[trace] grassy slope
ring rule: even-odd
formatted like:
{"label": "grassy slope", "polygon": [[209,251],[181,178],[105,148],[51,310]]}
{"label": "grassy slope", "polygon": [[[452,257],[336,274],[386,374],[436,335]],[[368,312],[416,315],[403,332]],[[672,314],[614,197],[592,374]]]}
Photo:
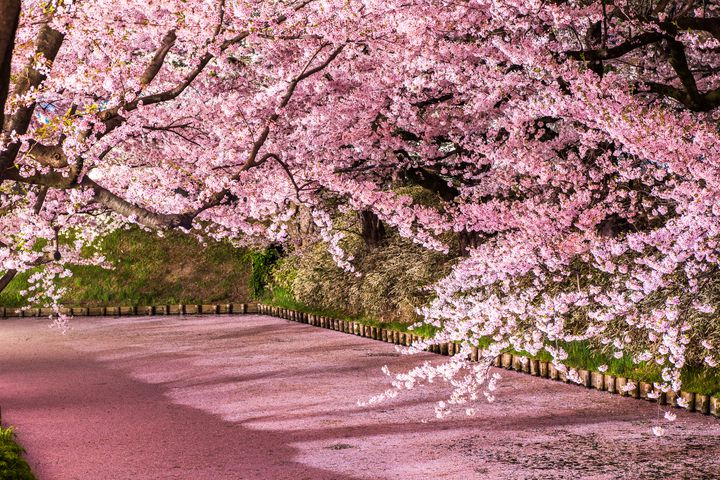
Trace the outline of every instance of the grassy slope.
{"label": "grassy slope", "polygon": [[12,428],[2,428],[0,425],[0,479],[15,480],[35,480],[34,476],[31,472],[30,468],[22,457],[23,449],[15,442],[14,435]]}
{"label": "grassy slope", "polygon": [[[182,303],[220,303],[249,300],[248,285],[249,269],[246,252],[226,244],[210,243],[205,248],[191,237],[173,232],[163,238],[135,229],[113,232],[103,242],[103,251],[108,259],[112,259],[115,269],[108,270],[93,266],[72,266],[74,275],[63,282],[69,289],[62,303],[75,306],[116,305],[136,305]],[[8,307],[24,306],[23,298],[19,293],[25,286],[29,274],[21,274],[0,295],[0,305]]]}

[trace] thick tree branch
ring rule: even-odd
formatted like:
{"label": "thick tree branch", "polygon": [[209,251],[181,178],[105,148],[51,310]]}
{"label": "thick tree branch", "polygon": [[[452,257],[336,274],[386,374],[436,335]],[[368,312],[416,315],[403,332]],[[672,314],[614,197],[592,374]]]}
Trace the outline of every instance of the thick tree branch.
{"label": "thick tree branch", "polygon": [[65,189],[76,188],[73,184],[72,179],[55,170],[45,173],[35,173],[31,175],[25,176],[20,175],[19,169],[16,167],[11,167],[6,170],[3,175],[4,179],[26,184],[44,186],[59,189]]}
{"label": "thick tree branch", "polygon": [[[682,85],[682,89],[673,86],[650,81],[644,82],[644,86],[651,92],[667,97],[673,98],[681,103],[687,108],[694,111],[709,111],[720,106],[720,88],[703,93],[699,91],[696,80],[689,66],[684,45],[680,42],[672,38],[667,38],[667,46],[668,62],[676,73]],[[642,84],[637,86],[641,87],[637,90],[641,92],[648,90],[642,88]]]}
{"label": "thick tree branch", "polygon": [[430,98],[425,100],[412,103],[411,105],[420,109],[448,101],[454,98],[454,93],[449,93],[436,97]]}
{"label": "thick tree branch", "polygon": [[140,224],[150,228],[161,229],[166,229],[178,227],[191,228],[193,217],[185,214],[163,214],[155,213],[131,203],[121,198],[95,182],[88,177],[86,175],[80,183],[81,187],[92,189],[94,193],[93,200],[111,210],[127,218],[131,218]]}
{"label": "thick tree branch", "polygon": [[638,91],[649,91],[663,96],[672,98],[683,104],[687,108],[694,111],[709,111],[720,106],[720,88],[709,91],[705,93],[700,93],[692,98],[686,90],[669,85],[652,82],[644,82],[644,90],[640,84]]}
{"label": "thick tree branch", "polygon": [[0,128],[4,123],[4,112],[9,92],[12,56],[14,48],[15,38],[20,12],[20,0],[0,0]]}
{"label": "thick tree branch", "polygon": [[176,31],[172,28],[165,36],[161,42],[161,44],[150,63],[146,68],[140,80],[141,87],[144,87],[150,84],[159,72],[169,51],[176,41]]}
{"label": "thick tree branch", "polygon": [[638,48],[658,42],[664,38],[667,38],[665,34],[657,32],[647,32],[632,38],[626,42],[611,48],[601,48],[593,50],[578,50],[566,52],[567,56],[573,59],[590,62],[594,61],[614,59],[618,58]]}
{"label": "thick tree branch", "polygon": [[[36,54],[42,54],[46,61],[53,62],[55,59],[64,39],[64,35],[49,26],[50,17],[46,21],[41,27],[36,40]],[[35,88],[41,85],[46,78],[45,74],[38,71],[34,68],[35,59],[31,59],[15,84],[13,94],[17,96],[21,96],[28,92],[31,88]],[[15,130],[18,134],[23,134],[27,132],[28,127],[32,119],[32,115],[36,105],[33,103],[27,106],[20,106],[16,112],[6,120],[4,131],[7,134]]]}
{"label": "thick tree branch", "polygon": [[48,187],[40,187],[37,196],[33,209],[34,213],[38,215],[42,209],[44,203],[49,189]]}
{"label": "thick tree branch", "polygon": [[702,101],[697,86],[696,81],[690,70],[685,52],[684,44],[674,39],[668,39],[668,52],[669,50],[668,61],[678,76],[687,94],[693,109],[697,109]]}
{"label": "thick tree branch", "polygon": [[705,31],[713,35],[716,39],[720,40],[720,18],[716,17],[679,17],[667,22],[661,22],[661,27],[667,31],[688,30]]}
{"label": "thick tree branch", "polygon": [[677,40],[672,36],[682,30],[700,30],[707,31],[720,39],[720,19],[714,18],[696,18],[682,17],[660,24],[667,33],[657,32],[648,32],[640,34],[621,44],[611,48],[603,48],[592,50],[573,51],[565,52],[570,58],[590,63],[618,58],[636,49],[662,41],[666,44],[668,62],[676,73],[683,87],[681,88],[650,81],[644,83],[647,89],[639,88],[638,91],[649,91],[667,97],[673,98],[689,109],[695,111],[708,111],[720,106],[720,88],[705,93],[699,92],[696,80],[690,68],[683,43]]}
{"label": "thick tree branch", "polygon": [[20,175],[17,169],[8,170],[7,178],[16,182],[41,186],[45,188],[67,189],[80,188],[90,189],[94,192],[93,201],[123,216],[134,219],[138,223],[150,228],[167,229],[179,227],[192,228],[192,220],[203,210],[182,214],[163,214],[154,212],[125,200],[86,176],[78,183],[75,176],[65,176],[56,171],[24,177]]}
{"label": "thick tree branch", "polygon": [[[8,168],[13,164],[17,151],[12,157],[4,159],[7,163],[3,169],[5,178],[23,183],[61,189],[82,188],[91,189],[94,193],[94,201],[119,214],[130,218],[147,227],[162,229],[180,227],[191,228],[193,219],[207,209],[220,204],[228,197],[229,192],[225,191],[220,192],[198,209],[184,214],[162,214],[151,211],[127,201],[98,184],[86,176],[78,183],[76,175],[64,176],[58,171],[21,177],[18,168]],[[171,100],[181,95],[214,57],[209,51],[201,59],[197,65],[182,82],[171,89],[159,93],[142,96],[121,106],[103,112],[100,116],[106,127],[104,135],[126,122],[120,111],[131,111],[138,108],[139,104],[150,105]],[[69,163],[62,150],[62,145],[48,146],[36,143],[32,144],[27,154],[42,165],[58,168],[66,167]],[[141,79],[141,84],[145,85],[151,82],[161,69],[167,55],[175,40],[175,32],[169,32],[162,41],[151,62],[146,69]],[[54,59],[63,40],[62,36],[44,25],[38,38],[38,49],[47,59]],[[279,109],[286,106],[299,82],[322,70],[339,55],[344,47],[340,46],[334,50],[324,62],[313,68],[306,67],[301,74],[291,82],[285,95],[280,102]],[[234,177],[237,179],[243,171],[266,162],[273,155],[267,154],[258,159],[257,153],[269,134],[269,126],[280,117],[277,113],[271,116],[267,125],[268,131],[258,139],[251,161],[247,162]],[[17,86],[17,90],[41,83],[45,77],[39,77],[29,64],[27,77],[29,81]],[[245,31],[221,43],[221,51],[243,41],[251,32]],[[24,118],[28,118],[24,132],[32,116],[32,108],[20,113],[15,119],[16,126]],[[222,25],[222,16],[214,35],[219,35]],[[312,0],[300,3],[295,9],[300,9]],[[286,19],[282,15],[276,22],[281,24]]]}
{"label": "thick tree branch", "polygon": [[32,143],[28,150],[20,155],[22,157],[28,157],[42,165],[55,168],[63,168],[68,166],[68,159],[60,145],[47,146],[39,143]]}
{"label": "thick tree branch", "polygon": [[16,275],[18,273],[16,269],[8,269],[2,277],[0,277],[0,293],[5,289]]}

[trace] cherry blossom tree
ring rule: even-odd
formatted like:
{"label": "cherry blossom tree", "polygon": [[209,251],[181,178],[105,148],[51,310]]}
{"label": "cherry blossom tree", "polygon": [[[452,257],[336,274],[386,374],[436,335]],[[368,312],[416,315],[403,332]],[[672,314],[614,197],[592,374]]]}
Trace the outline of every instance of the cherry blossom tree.
{"label": "cherry blossom tree", "polygon": [[[25,1],[0,0],[0,113],[2,120],[0,147],[0,257],[4,287],[16,272],[43,265],[35,291],[57,301],[50,279],[71,262],[104,262],[79,255],[80,246],[130,222],[153,230],[178,229],[197,235],[238,241],[286,241],[290,224],[309,211],[315,237],[325,242],[339,265],[352,270],[352,258],[343,251],[344,232],[336,227],[338,213],[356,212],[369,247],[378,244],[390,228],[428,248],[446,252],[453,237],[466,255],[436,287],[435,300],[421,311],[441,332],[416,348],[450,340],[460,342],[462,352],[440,368],[424,365],[395,379],[399,390],[441,376],[456,386],[449,404],[463,404],[482,395],[491,398],[495,380],[488,376],[490,361],[504,349],[551,353],[555,366],[574,379],[578,374],[563,364],[567,342],[588,341],[612,355],[657,363],[663,371],[657,391],[679,390],[681,369],[687,361],[716,364],[720,332],[714,324],[720,206],[718,136],[720,19],[716,2],[687,0],[541,2],[537,0],[394,1],[352,0]],[[420,204],[397,192],[402,185],[422,186],[438,198],[433,205]],[[74,248],[57,247],[57,235],[72,231]],[[465,361],[472,347],[487,343],[477,364]]]}

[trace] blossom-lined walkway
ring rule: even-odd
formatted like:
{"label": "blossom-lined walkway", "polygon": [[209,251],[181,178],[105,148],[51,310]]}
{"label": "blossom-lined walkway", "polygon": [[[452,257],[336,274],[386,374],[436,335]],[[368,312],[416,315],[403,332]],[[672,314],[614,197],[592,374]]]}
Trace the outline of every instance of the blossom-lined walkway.
{"label": "blossom-lined walkway", "polygon": [[447,479],[720,478],[720,421],[699,415],[680,414],[665,438],[653,438],[649,427],[656,421],[657,407],[650,404],[504,371],[496,402],[479,405],[476,418],[459,414],[437,421],[433,416],[433,402],[442,398],[442,392],[420,388],[374,408],[360,407],[356,404],[388,386],[379,369],[386,364],[393,370],[406,369],[422,359],[443,360],[428,354],[414,357],[398,356],[392,345],[263,316],[224,316],[75,319],[73,330],[64,336],[47,328],[46,320],[20,319],[0,322],[0,402],[4,423],[15,425],[38,480],[107,479],[309,479],[359,480],[443,478]]}

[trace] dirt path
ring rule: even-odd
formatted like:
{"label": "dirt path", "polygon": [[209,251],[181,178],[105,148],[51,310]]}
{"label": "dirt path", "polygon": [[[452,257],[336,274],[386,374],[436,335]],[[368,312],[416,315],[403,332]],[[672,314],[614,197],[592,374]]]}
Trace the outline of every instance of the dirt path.
{"label": "dirt path", "polygon": [[0,402],[4,423],[16,426],[38,480],[205,479],[331,479],[335,480],[428,479],[641,479],[720,478],[720,420],[681,413],[667,436],[657,440],[648,432],[658,408],[650,404],[504,371],[496,403],[478,405],[479,415],[471,419],[460,414],[439,421],[433,418],[433,405],[443,393],[419,389],[373,409],[358,407],[356,403],[386,388],[387,380],[379,371],[385,363],[393,370],[406,369],[422,359],[439,359],[427,354],[416,357],[398,356],[390,345],[265,316],[227,316],[76,319],[73,331],[64,336],[47,328],[47,321],[23,319],[0,321]]}

